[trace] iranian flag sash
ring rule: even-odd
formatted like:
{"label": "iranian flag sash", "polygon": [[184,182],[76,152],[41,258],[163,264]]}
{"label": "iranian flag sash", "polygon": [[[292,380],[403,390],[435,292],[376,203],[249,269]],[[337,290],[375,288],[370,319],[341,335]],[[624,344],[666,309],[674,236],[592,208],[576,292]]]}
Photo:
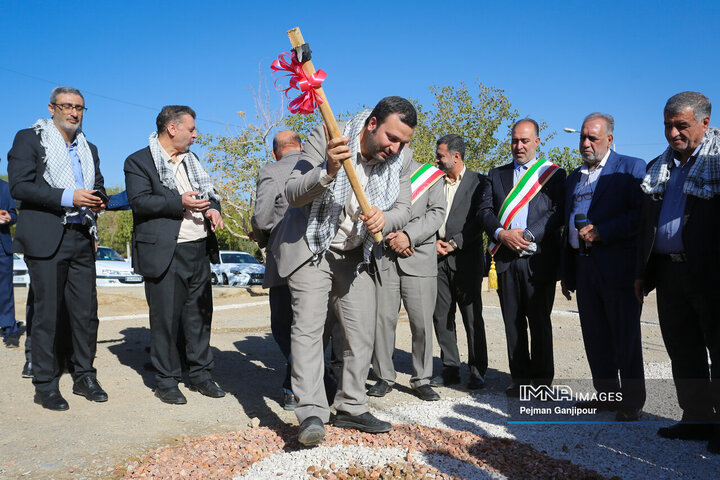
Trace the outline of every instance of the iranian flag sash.
{"label": "iranian flag sash", "polygon": [[443,172],[437,168],[429,164],[423,164],[411,175],[411,202],[414,204],[417,199],[431,186],[439,179],[443,176]]}
{"label": "iranian flag sash", "polygon": [[[508,228],[516,214],[525,206],[529,203],[551,177],[561,167],[545,159],[539,159],[533,166],[528,169],[505,199],[498,215],[501,224],[504,229]],[[488,247],[490,254],[494,255],[500,247],[499,243],[491,242]]]}

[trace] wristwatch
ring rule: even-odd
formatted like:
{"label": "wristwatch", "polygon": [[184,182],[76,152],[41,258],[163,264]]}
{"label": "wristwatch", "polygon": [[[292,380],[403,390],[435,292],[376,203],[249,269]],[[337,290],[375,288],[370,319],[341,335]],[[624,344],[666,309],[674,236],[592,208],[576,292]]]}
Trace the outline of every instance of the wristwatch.
{"label": "wristwatch", "polygon": [[457,246],[457,244],[454,239],[450,239],[448,243],[455,251],[458,247]]}

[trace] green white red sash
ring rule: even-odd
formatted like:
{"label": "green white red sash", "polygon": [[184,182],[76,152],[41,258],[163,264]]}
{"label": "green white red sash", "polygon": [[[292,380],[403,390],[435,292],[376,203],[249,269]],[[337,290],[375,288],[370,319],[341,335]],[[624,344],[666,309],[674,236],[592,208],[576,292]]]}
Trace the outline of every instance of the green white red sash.
{"label": "green white red sash", "polygon": [[[507,229],[518,212],[529,203],[551,177],[561,167],[545,159],[539,159],[524,174],[505,199],[499,212],[498,217],[503,228]],[[499,243],[491,242],[488,247],[490,254],[494,255],[500,247]]]}
{"label": "green white red sash", "polygon": [[416,170],[411,177],[411,200],[413,204],[423,193],[439,179],[443,176],[443,172],[437,168],[429,164],[424,164]]}

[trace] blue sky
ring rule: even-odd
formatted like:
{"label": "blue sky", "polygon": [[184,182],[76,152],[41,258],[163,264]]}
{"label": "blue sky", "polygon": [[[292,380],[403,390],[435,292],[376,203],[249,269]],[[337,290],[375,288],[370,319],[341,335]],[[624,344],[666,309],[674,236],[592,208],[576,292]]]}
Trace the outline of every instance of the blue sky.
{"label": "blue sky", "polygon": [[206,133],[229,133],[241,122],[236,111],[254,112],[250,89],[258,83],[258,67],[269,75],[269,63],[289,46],[285,31],[298,25],[314,51],[314,65],[329,73],[324,87],[335,112],[372,104],[385,95],[409,96],[429,105],[428,86],[480,82],[504,89],[515,109],[545,122],[558,133],[550,145],[576,147],[578,135],[563,133],[563,127],[578,127],[585,113],[601,110],[616,117],[615,140],[618,152],[650,160],[666,147],[662,126],[662,107],[669,96],[683,90],[703,91],[720,109],[720,66],[716,49],[720,43],[720,2],[613,2],[452,2],[364,2],[349,6],[352,2],[202,2],[4,1],[0,5],[0,84],[3,88],[4,114],[0,118],[0,174],[6,173],[6,158],[16,132],[47,113],[48,94],[55,85],[71,85],[84,92],[88,109],[83,126],[89,140],[98,145],[106,186],[123,185],[122,165],[126,156],[145,146],[160,107],[166,104],[189,104],[199,113],[198,129]]}

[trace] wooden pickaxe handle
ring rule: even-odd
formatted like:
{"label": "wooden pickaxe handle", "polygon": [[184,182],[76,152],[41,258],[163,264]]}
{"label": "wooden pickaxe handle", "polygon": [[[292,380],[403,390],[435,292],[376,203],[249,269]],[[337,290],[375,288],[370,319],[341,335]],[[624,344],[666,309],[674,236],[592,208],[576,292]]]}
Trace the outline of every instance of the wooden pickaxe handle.
{"label": "wooden pickaxe handle", "polygon": [[[348,159],[342,163],[344,169],[356,198],[364,215],[369,215],[371,207],[363,190],[357,178],[353,165],[352,159]],[[323,101],[319,106],[320,112],[327,127],[330,138],[327,140],[343,137],[322,87],[316,87],[316,91]],[[287,32],[292,47],[295,48],[305,44],[305,42],[299,28],[295,27]],[[316,71],[311,60],[303,61],[303,69],[308,76],[313,75]],[[372,235],[375,242],[382,242],[383,238],[381,231]]]}

